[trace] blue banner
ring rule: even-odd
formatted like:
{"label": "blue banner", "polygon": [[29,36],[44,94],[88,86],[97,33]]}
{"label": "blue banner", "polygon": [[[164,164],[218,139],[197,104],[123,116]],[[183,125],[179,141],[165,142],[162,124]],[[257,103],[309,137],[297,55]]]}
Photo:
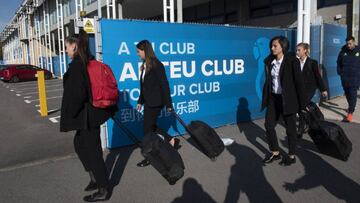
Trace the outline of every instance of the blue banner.
{"label": "blue banner", "polygon": [[[319,65],[320,66],[321,66],[320,61],[321,63],[320,57],[321,59],[321,26],[319,25],[315,25],[317,26],[311,26],[310,39],[310,52],[311,58],[317,61]],[[315,102],[319,102],[320,100],[320,92],[317,90],[315,95],[313,96],[312,101]]]}
{"label": "blue banner", "polygon": [[[139,77],[140,73],[139,68],[142,63],[136,53],[136,43],[144,39],[149,40],[152,44],[155,52],[164,65],[170,86],[174,109],[187,123],[193,120],[201,120],[214,127],[250,120],[262,117],[264,113],[259,111],[264,77],[264,67],[263,60],[269,53],[269,40],[276,35],[287,35],[291,38],[292,34],[289,30],[206,25],[151,22],[119,20],[101,20],[103,61],[112,68],[117,79],[121,94],[120,109],[116,116],[125,125],[141,139],[143,135],[142,113],[135,110],[140,91]],[[108,121],[108,148],[131,144],[130,140],[121,132],[113,122]],[[184,132],[183,127],[179,125],[173,116],[163,110],[159,118],[158,126],[166,130],[173,136]]]}
{"label": "blue banner", "polygon": [[327,78],[327,82],[329,89],[329,93],[330,97],[333,97],[343,95],[343,89],[341,83],[340,77],[337,73],[337,63],[336,63],[338,55],[341,49],[341,47],[345,45],[345,39],[347,35],[347,31],[346,26],[328,24],[324,24],[323,33],[324,31],[323,48],[323,68],[325,71],[325,77]]}

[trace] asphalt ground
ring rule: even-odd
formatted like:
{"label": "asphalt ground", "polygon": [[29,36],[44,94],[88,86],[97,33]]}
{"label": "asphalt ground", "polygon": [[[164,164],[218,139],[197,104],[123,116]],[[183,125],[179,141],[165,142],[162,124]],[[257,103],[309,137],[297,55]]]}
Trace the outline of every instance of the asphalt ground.
{"label": "asphalt ground", "polygon": [[50,115],[46,117],[41,117],[39,111],[39,100],[37,85],[37,81],[13,83],[6,83],[0,82],[0,96],[1,94],[0,105],[1,112],[0,121],[0,168],[9,167],[37,160],[65,156],[73,153],[73,148],[72,143],[73,133],[59,133],[59,124],[55,118],[59,117],[60,113],[62,90],[62,80],[56,79],[46,80],[46,85],[48,109],[50,111]]}
{"label": "asphalt ground", "polygon": [[[227,148],[216,162],[212,162],[190,145],[182,141],[182,147],[179,151],[183,158],[185,165],[185,176],[172,187],[150,166],[145,168],[136,167],[136,163],[141,159],[140,150],[132,147],[121,148],[104,154],[110,176],[110,180],[114,187],[111,199],[107,202],[152,203],[172,203],[224,202],[228,203],[237,202],[300,202],[321,202],[325,203],[342,202],[360,202],[360,155],[358,133],[360,128],[358,124],[339,123],[347,133],[353,144],[353,151],[348,161],[344,162],[328,156],[320,154],[307,135],[298,143],[297,158],[297,163],[287,167],[280,166],[277,162],[264,166],[261,161],[267,150],[267,145],[264,140],[263,120],[226,126],[215,130],[222,136],[233,138],[236,142]],[[19,168],[10,168],[6,170],[0,170],[0,179],[2,184],[0,192],[1,201],[6,202],[82,202],[82,197],[90,193],[82,191],[90,179],[84,171],[79,160],[75,157],[69,156],[37,163]],[[285,132],[283,127],[279,126],[277,130],[282,148],[286,151]]]}

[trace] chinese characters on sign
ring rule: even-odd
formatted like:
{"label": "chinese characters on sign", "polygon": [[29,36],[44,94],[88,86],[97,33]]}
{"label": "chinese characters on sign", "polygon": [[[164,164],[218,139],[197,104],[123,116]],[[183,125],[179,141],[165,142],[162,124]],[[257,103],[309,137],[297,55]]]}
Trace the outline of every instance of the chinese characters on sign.
{"label": "chinese characters on sign", "polygon": [[[185,101],[174,103],[173,102],[174,109],[178,115],[195,113],[200,110],[199,104],[199,100],[188,100],[190,101]],[[125,108],[120,110],[120,114],[121,122],[130,122],[139,121],[143,120],[143,116],[142,112],[139,112],[132,108]],[[165,111],[167,110],[163,109],[159,117],[159,118],[164,117],[168,117],[172,113]]]}

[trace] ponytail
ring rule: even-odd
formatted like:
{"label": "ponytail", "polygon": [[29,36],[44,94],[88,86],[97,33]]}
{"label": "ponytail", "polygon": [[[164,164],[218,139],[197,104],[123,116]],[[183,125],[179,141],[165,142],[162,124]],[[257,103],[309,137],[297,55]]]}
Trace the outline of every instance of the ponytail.
{"label": "ponytail", "polygon": [[79,34],[75,34],[67,38],[66,41],[67,42],[71,44],[75,43],[76,45],[75,56],[79,56],[83,63],[87,66],[91,57],[91,54],[89,46],[89,38],[87,33],[82,29],[80,29],[79,32]]}

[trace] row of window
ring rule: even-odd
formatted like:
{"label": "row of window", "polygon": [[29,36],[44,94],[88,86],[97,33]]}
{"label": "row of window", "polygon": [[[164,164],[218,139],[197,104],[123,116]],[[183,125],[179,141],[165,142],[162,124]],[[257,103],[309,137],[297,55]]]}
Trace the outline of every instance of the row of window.
{"label": "row of window", "polygon": [[[238,22],[238,12],[240,4],[238,0],[214,0],[207,3],[200,4],[195,6],[189,7],[183,9],[183,21],[186,22],[211,23],[216,24],[229,24]],[[163,15],[160,15],[149,18],[151,20],[156,20],[163,21]]]}
{"label": "row of window", "polygon": [[[239,22],[238,11],[241,7],[239,0],[214,0],[209,2],[183,9],[183,21],[186,22],[212,23],[217,24],[230,24]],[[264,17],[269,16],[287,13],[297,12],[297,0],[251,0],[249,3],[250,18]],[[63,0],[64,16],[65,18],[75,13],[75,0]],[[351,0],[318,0],[318,8],[347,3],[351,3]],[[53,2],[49,4],[50,25],[55,25],[57,21],[56,4]],[[97,1],[98,0],[84,0],[84,7],[85,7]],[[41,30],[43,30],[43,13],[41,12],[39,17]],[[163,21],[163,16],[162,14],[149,19]],[[27,32],[26,28],[24,32]]]}
{"label": "row of window", "polygon": [[[264,17],[269,16],[295,12],[297,11],[298,1],[296,0],[253,0],[251,1],[250,2],[250,18]],[[317,9],[321,8],[331,6],[348,3],[351,3],[351,0],[317,0]]]}
{"label": "row of window", "polygon": [[[76,9],[75,4],[76,4],[75,0],[63,0],[63,8],[64,14],[63,12],[64,17],[67,17],[74,14],[76,11]],[[56,5],[54,1],[53,3],[49,5],[50,21],[50,25],[53,25],[57,23],[57,20]],[[97,1],[98,0],[83,0],[83,7],[85,7]]]}

